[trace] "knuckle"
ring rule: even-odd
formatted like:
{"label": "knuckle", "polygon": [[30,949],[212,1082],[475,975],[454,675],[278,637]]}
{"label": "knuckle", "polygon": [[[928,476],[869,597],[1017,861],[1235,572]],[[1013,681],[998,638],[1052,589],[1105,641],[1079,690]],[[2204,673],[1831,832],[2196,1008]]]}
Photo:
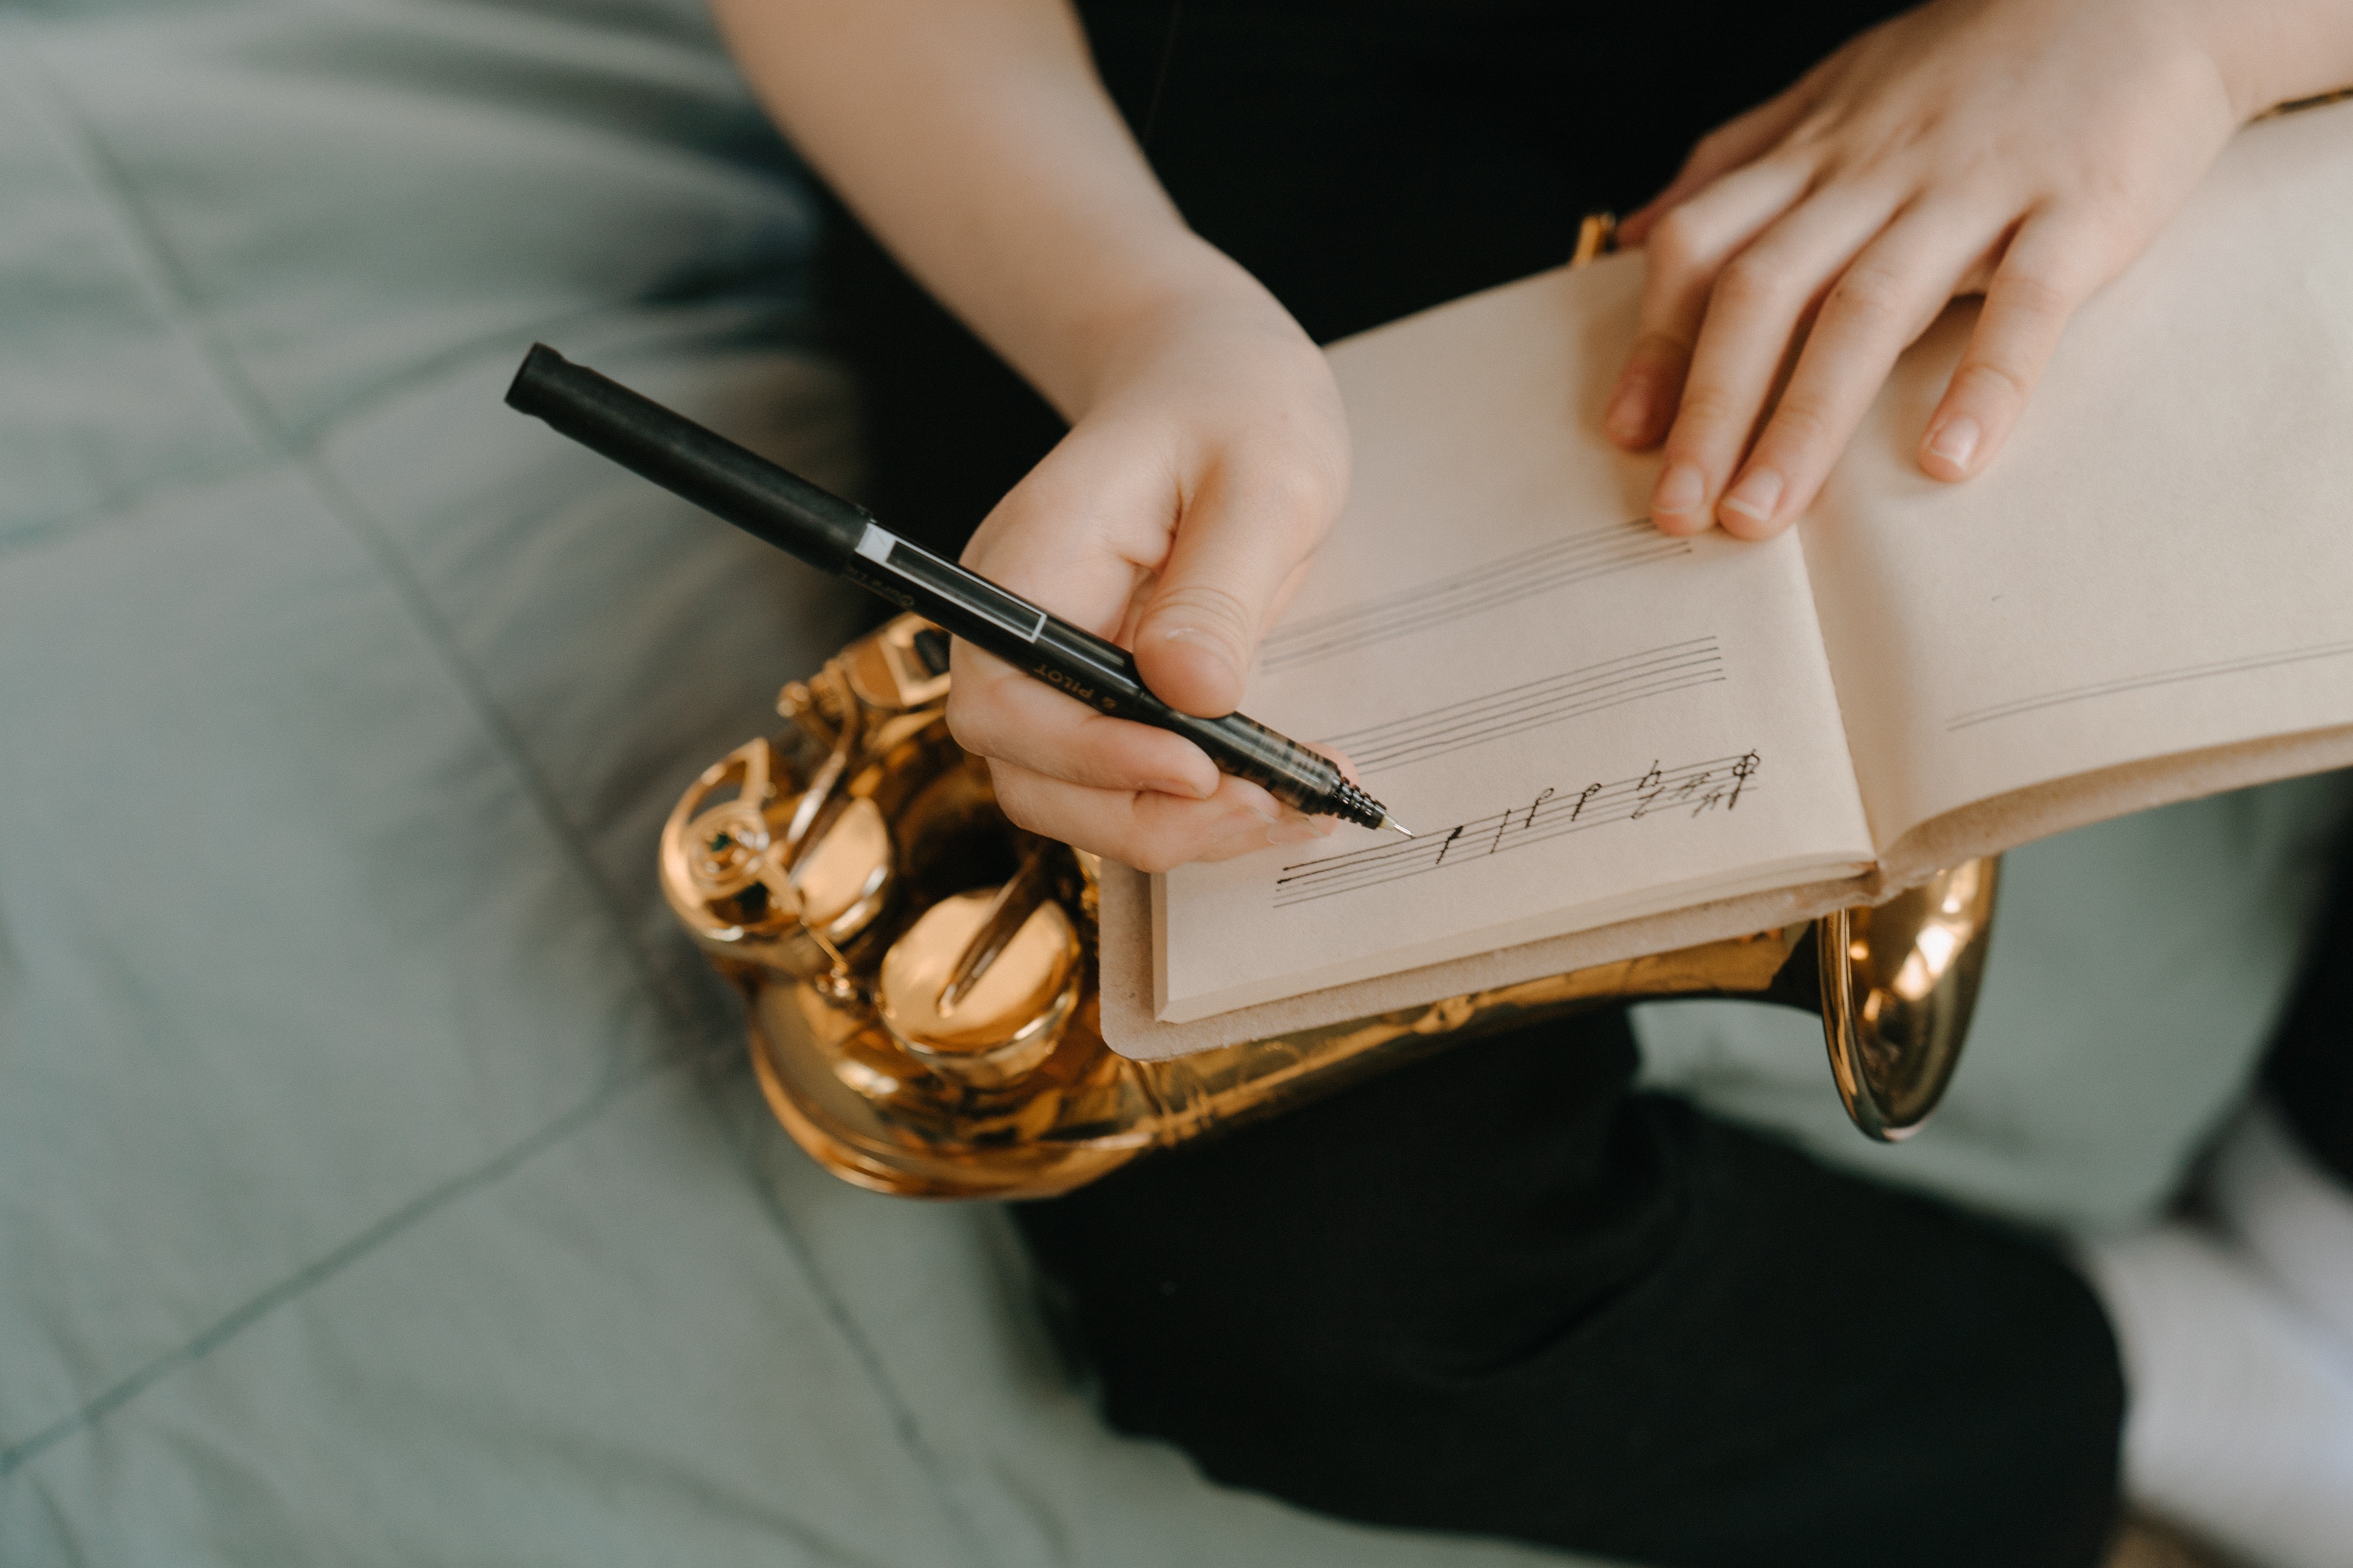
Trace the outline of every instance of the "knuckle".
{"label": "knuckle", "polygon": [[1827,440],[1833,432],[1832,411],[1813,397],[1797,396],[1787,399],[1775,412],[1772,421],[1777,443],[1787,447],[1804,448],[1812,447]]}
{"label": "knuckle", "polygon": [[1008,776],[1004,770],[992,767],[991,773],[992,783],[999,809],[1009,822],[1022,830],[1051,835],[1051,827],[1031,795],[1018,781]]}
{"label": "knuckle", "polygon": [[1255,488],[1261,509],[1281,520],[1295,531],[1321,533],[1338,506],[1340,488],[1345,479],[1325,464],[1279,459],[1262,466]]}
{"label": "knuckle", "polygon": [[1187,858],[1164,846],[1145,839],[1128,845],[1113,853],[1112,858],[1122,861],[1136,870],[1149,874],[1158,874],[1172,870],[1185,863]]}
{"label": "knuckle", "polygon": [[1868,329],[1885,329],[1906,318],[1910,314],[1911,292],[1901,277],[1884,267],[1859,264],[1849,268],[1831,288],[1823,308]]}
{"label": "knuckle", "polygon": [[1990,358],[1975,358],[1964,363],[1956,375],[1956,382],[1972,393],[2021,404],[2026,400],[2029,390],[2027,379],[2021,371]]}
{"label": "knuckle", "polygon": [[972,754],[986,756],[989,754],[993,733],[986,719],[976,711],[981,705],[977,699],[965,695],[952,688],[945,711],[945,718],[951,737],[960,748]]}
{"label": "knuckle", "polygon": [[1747,252],[1725,264],[1710,292],[1713,305],[1737,311],[1769,309],[1782,302],[1788,288],[1778,269]]}
{"label": "knuckle", "polygon": [[1164,590],[1152,607],[1155,618],[1173,613],[1181,616],[1196,627],[1232,645],[1238,655],[1252,644],[1258,629],[1254,616],[1237,595],[1209,584],[1188,584]]}
{"label": "knuckle", "polygon": [[1651,255],[1652,265],[1676,275],[1695,268],[1704,254],[1704,236],[1689,205],[1673,207],[1655,223],[1644,244]]}
{"label": "knuckle", "polygon": [[2136,168],[2109,161],[2094,160],[2078,167],[2064,189],[2069,199],[2082,208],[2084,216],[2096,226],[2105,227],[2132,224],[2147,198]]}
{"label": "knuckle", "polygon": [[2007,312],[2046,322],[2063,320],[2073,310],[2073,296],[2056,280],[2036,272],[2021,269],[2003,271],[1997,276],[1988,304]]}
{"label": "knuckle", "polygon": [[1723,426],[1746,426],[1749,416],[1744,404],[1725,388],[1711,384],[1695,384],[1687,387],[1679,413],[1679,423],[1693,428],[1711,431]]}
{"label": "knuckle", "polygon": [[1740,120],[1719,125],[1698,137],[1693,144],[1683,165],[1687,172],[1725,160],[1727,150],[1735,145],[1736,130],[1741,123]]}
{"label": "knuckle", "polygon": [[1669,369],[1682,366],[1690,357],[1691,344],[1665,331],[1654,329],[1641,332],[1630,352],[1629,362],[1655,369]]}

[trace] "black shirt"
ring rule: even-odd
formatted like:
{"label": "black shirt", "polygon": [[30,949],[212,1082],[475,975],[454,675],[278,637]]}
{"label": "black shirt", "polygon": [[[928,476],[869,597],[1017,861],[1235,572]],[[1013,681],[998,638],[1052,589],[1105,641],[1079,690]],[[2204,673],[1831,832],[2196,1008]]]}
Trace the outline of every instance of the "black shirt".
{"label": "black shirt", "polygon": [[1854,34],[1905,7],[1887,0],[1830,0],[1774,6],[1668,0],[1079,0],[1102,75],[1189,222],[1265,279],[1319,338],[1328,339],[1565,259],[1585,211],[1630,211],[1665,184],[1699,135],[1778,92]]}

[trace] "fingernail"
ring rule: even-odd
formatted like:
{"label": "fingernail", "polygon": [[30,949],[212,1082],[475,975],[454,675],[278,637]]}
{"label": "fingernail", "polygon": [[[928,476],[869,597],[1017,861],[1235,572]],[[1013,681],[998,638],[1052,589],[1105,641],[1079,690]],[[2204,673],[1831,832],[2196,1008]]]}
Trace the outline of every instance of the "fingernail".
{"label": "fingernail", "polygon": [[1312,818],[1295,817],[1275,822],[1266,829],[1266,837],[1271,844],[1281,845],[1302,843],[1325,837],[1327,830]]}
{"label": "fingernail", "polygon": [[1783,491],[1785,480],[1778,472],[1769,468],[1758,468],[1748,471],[1724,499],[1720,509],[1756,522],[1769,522]]}
{"label": "fingernail", "polygon": [[1605,434],[1622,443],[1635,441],[1644,433],[1648,399],[1646,384],[1634,377],[1623,379],[1613,395],[1604,418]]}
{"label": "fingernail", "polygon": [[1979,424],[1970,416],[1959,416],[1947,422],[1936,431],[1929,444],[1928,452],[1958,468],[1966,469],[1978,447],[1981,437]]}
{"label": "fingernail", "polygon": [[1677,461],[1669,467],[1662,476],[1654,491],[1651,506],[1654,512],[1671,515],[1683,515],[1696,511],[1704,500],[1705,480],[1695,465],[1687,461]]}
{"label": "fingernail", "polygon": [[1154,791],[1187,799],[1208,799],[1214,790],[1205,791],[1190,781],[1173,777],[1150,780],[1145,786]]}

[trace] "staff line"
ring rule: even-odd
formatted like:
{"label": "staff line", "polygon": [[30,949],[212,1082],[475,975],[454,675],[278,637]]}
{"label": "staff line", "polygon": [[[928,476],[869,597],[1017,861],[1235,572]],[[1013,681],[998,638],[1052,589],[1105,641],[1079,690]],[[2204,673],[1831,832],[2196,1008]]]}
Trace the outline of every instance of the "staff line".
{"label": "staff line", "polygon": [[1275,900],[1275,908],[1287,908],[1425,874],[1452,866],[1461,866],[1490,858],[1495,854],[1546,843],[1592,829],[1637,819],[1629,815],[1587,817],[1571,826],[1549,826],[1532,836],[1512,835],[1495,850],[1480,849],[1467,835],[1464,841],[1473,847],[1444,862],[1437,862],[1429,867],[1396,868],[1377,873],[1368,872],[1330,883],[1285,889]]}
{"label": "staff line", "polygon": [[1303,625],[1281,627],[1267,640],[1277,645],[1291,642],[1314,645],[1413,620],[1430,613],[1466,602],[1482,603],[1495,594],[1515,591],[1534,578],[1545,581],[1567,578],[1626,559],[1630,551],[1645,557],[1666,551],[1688,550],[1688,542],[1663,539],[1645,540],[1620,537],[1599,541],[1590,547],[1558,553],[1556,558],[1417,592],[1409,599],[1377,608],[1366,607]]}
{"label": "staff line", "polygon": [[1334,636],[1310,647],[1294,648],[1277,646],[1261,661],[1261,668],[1274,672],[1402,636],[1564,587],[1646,565],[1689,551],[1687,543],[1677,544],[1585,565],[1576,570],[1517,583],[1473,601],[1436,605],[1409,617],[1376,627]]}
{"label": "staff line", "polygon": [[1560,561],[1535,572],[1512,574],[1503,580],[1424,597],[1413,605],[1324,629],[1303,642],[1299,637],[1279,634],[1268,641],[1282,658],[1299,657],[1283,646],[1293,643],[1309,651],[1388,635],[1421,626],[1433,617],[1443,618],[1614,570],[1629,563],[1647,561],[1674,552],[1675,547],[1661,548],[1626,542],[1607,553],[1596,552],[1588,558]]}
{"label": "staff line", "polygon": [[1593,548],[1621,541],[1629,532],[1645,527],[1642,520],[1635,520],[1537,544],[1451,576],[1420,584],[1353,605],[1345,606],[1305,619],[1284,630],[1294,634],[1311,632],[1387,609],[1409,604],[1521,569],[1529,560],[1570,550]]}
{"label": "staff line", "polygon": [[1448,736],[1425,739],[1388,751],[1368,752],[1362,754],[1340,747],[1360,769],[1366,771],[1398,766],[1520,733],[1536,728],[1680,690],[1725,682],[1725,677],[1712,664],[1704,672],[1655,681],[1631,690],[1598,694],[1585,700],[1542,710],[1486,730],[1468,740],[1457,741]]}
{"label": "staff line", "polygon": [[1662,660],[1683,659],[1699,656],[1721,658],[1711,636],[1656,648],[1521,683],[1456,704],[1366,726],[1324,738],[1325,744],[1384,740],[1387,731],[1454,715],[1509,699],[1561,689],[1561,682],[1575,681],[1589,683],[1614,679]]}
{"label": "staff line", "polygon": [[1947,723],[1948,732],[2031,711],[2150,688],[2262,669],[2353,654],[2353,643],[2337,643],[2160,671],[2048,693],[1957,715]]}
{"label": "staff line", "polygon": [[[1690,779],[1746,762],[1754,763],[1754,752],[1683,765],[1670,772],[1654,767],[1638,777],[1588,785],[1587,790],[1566,795],[1547,792],[1532,804],[1569,809],[1573,819],[1588,810],[1606,809],[1647,787],[1672,788]],[[1337,867],[1405,858],[1432,852],[1433,836],[1428,835],[1406,844],[1377,844],[1356,850],[1282,867],[1277,883],[1286,883]],[[1527,808],[1516,805],[1459,825],[1458,832],[1486,828]]]}
{"label": "staff line", "polygon": [[1634,684],[1677,678],[1696,671],[1719,671],[1723,659],[1712,652],[1611,676],[1563,684],[1552,690],[1525,695],[1511,702],[1462,706],[1414,716],[1412,728],[1403,721],[1387,727],[1388,733],[1367,731],[1324,738],[1324,743],[1349,748],[1416,743],[1430,737],[1460,732],[1491,721],[1507,721],[1523,713],[1610,693]]}
{"label": "staff line", "polygon": [[[1696,764],[1665,774],[1655,766],[1639,781],[1620,781],[1609,788],[1620,799],[1602,809],[1588,809],[1603,785],[1592,785],[1569,798],[1548,790],[1525,807],[1528,818],[1516,833],[1510,823],[1524,808],[1520,805],[1458,826],[1438,840],[1430,865],[1419,865],[1393,853],[1384,858],[1355,858],[1341,855],[1303,876],[1275,880],[1275,907],[1280,910],[1445,869],[1448,853],[1459,844],[1467,844],[1453,864],[1465,865],[1509,851],[1632,820],[1692,818],[1721,806],[1727,812],[1737,807],[1743,795],[1756,789],[1757,753],[1746,752],[1733,761],[1729,795],[1721,784],[1707,795],[1696,795],[1696,787],[1713,778],[1713,769]],[[1539,823],[1539,811],[1550,803],[1556,815]],[[1557,820],[1557,809],[1575,802],[1567,820]],[[1679,777],[1690,782],[1681,791],[1671,787]],[[1635,799],[1625,794],[1630,782]]]}

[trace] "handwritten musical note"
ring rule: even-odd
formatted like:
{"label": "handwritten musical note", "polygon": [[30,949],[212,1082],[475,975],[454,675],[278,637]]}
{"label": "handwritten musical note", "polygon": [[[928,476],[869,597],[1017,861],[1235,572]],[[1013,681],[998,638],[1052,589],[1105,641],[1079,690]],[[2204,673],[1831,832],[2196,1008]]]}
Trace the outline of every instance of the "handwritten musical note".
{"label": "handwritten musical note", "polygon": [[1382,723],[1317,739],[1348,755],[1363,774],[1382,772],[1441,756],[1504,737],[1678,690],[1724,682],[1724,660],[1715,637],[1711,635],[1655,647]]}
{"label": "handwritten musical note", "polygon": [[1760,752],[1753,751],[1667,769],[1655,761],[1639,775],[1609,783],[1592,782],[1567,795],[1557,786],[1545,789],[1526,802],[1402,845],[1382,845],[1284,867],[1275,881],[1275,906],[1282,908],[1460,866],[1577,833],[1629,822],[1683,820],[1736,808],[1762,766]]}

